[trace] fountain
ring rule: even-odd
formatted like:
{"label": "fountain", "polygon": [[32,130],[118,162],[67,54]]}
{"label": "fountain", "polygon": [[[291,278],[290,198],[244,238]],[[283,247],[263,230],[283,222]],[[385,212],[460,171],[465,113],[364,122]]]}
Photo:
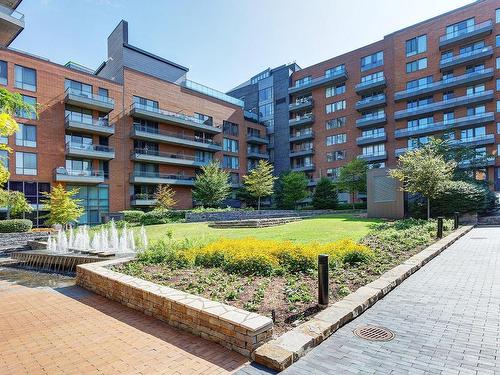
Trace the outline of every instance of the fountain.
{"label": "fountain", "polygon": [[49,235],[46,243],[39,242],[35,243],[46,248],[41,250],[25,251],[12,254],[13,257],[25,266],[46,270],[60,272],[74,272],[78,264],[100,261],[102,258],[125,257],[135,256],[138,250],[146,249],[148,245],[147,235],[144,226],[141,227],[137,240],[132,229],[125,225],[120,231],[112,220],[108,228],[104,226],[97,230],[92,230],[87,226],[81,226],[76,229],[60,230],[54,235]]}

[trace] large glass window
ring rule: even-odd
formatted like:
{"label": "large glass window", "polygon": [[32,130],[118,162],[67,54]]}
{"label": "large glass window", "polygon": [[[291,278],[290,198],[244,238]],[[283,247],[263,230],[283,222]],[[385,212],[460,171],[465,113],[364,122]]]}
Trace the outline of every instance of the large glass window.
{"label": "large glass window", "polygon": [[259,90],[259,102],[273,101],[273,87],[271,87],[273,86],[269,87]]}
{"label": "large glass window", "polygon": [[266,104],[259,106],[259,116],[262,117],[268,117],[273,116],[274,112],[274,107],[273,103],[270,103]]}
{"label": "large glass window", "polygon": [[375,53],[361,58],[361,71],[363,71],[374,68],[380,66],[384,64],[384,56],[383,51],[380,51]]}
{"label": "large glass window", "polygon": [[0,150],[0,163],[5,167],[8,169],[9,167],[9,157],[8,159],[9,154],[7,150]]}
{"label": "large glass window", "polygon": [[223,134],[226,135],[234,136],[238,136],[239,132],[239,128],[238,124],[233,123],[228,121],[223,121]]}
{"label": "large glass window", "polygon": [[33,153],[20,152],[16,152],[16,174],[21,175],[37,175],[37,154]]}
{"label": "large glass window", "polygon": [[37,147],[36,137],[37,139],[37,127],[33,125],[19,124],[19,130],[16,134],[16,146],[33,147]]}
{"label": "large glass window", "polygon": [[5,85],[7,85],[8,81],[8,77],[7,62],[3,61],[0,60],[0,84]]}
{"label": "large glass window", "polygon": [[496,60],[496,69],[500,69],[500,57],[497,57]]}
{"label": "large glass window", "polygon": [[427,58],[424,58],[410,62],[406,64],[406,72],[409,73],[425,69],[426,67],[427,69]]}
{"label": "large glass window", "polygon": [[428,77],[423,77],[415,80],[409,81],[407,82],[406,87],[408,89],[412,89],[423,88],[432,83],[433,81],[433,76],[426,76]]}
{"label": "large glass window", "polygon": [[146,107],[154,109],[158,109],[159,107],[158,102],[156,101],[141,97],[137,96],[133,96],[133,100],[135,104],[137,104],[142,107]]}
{"label": "large glass window", "polygon": [[69,105],[66,105],[65,110],[65,115],[68,120],[71,121],[88,124],[93,124],[92,110],[73,106]]}
{"label": "large glass window", "polygon": [[213,117],[200,113],[196,113],[195,111],[194,116],[194,117],[204,122],[203,123],[203,124],[212,126],[213,124]]}
{"label": "large glass window", "polygon": [[327,114],[332,113],[337,111],[346,109],[346,100],[342,100],[337,102],[331,103],[326,105],[326,112]]}
{"label": "large glass window", "polygon": [[408,57],[425,52],[426,52],[427,48],[427,37],[426,35],[423,35],[416,37],[406,41],[406,56]]}
{"label": "large glass window", "polygon": [[385,153],[385,144],[374,144],[376,145],[372,145],[363,147],[362,151],[363,155],[368,156],[377,156],[384,155]]}
{"label": "large glass window", "polygon": [[37,86],[36,81],[36,70],[17,65],[15,65],[15,87],[25,90],[32,91],[36,91]]}
{"label": "large glass window", "polygon": [[80,204],[84,209],[84,214],[79,219],[79,224],[83,224],[92,225],[101,223],[102,216],[109,212],[109,190],[108,185],[88,186],[76,186],[70,185],[66,187],[69,190],[76,188],[78,189],[78,194],[74,197],[81,200]]}
{"label": "large glass window", "polygon": [[239,151],[239,144],[237,140],[230,139],[226,138],[224,138],[223,141],[223,149],[224,151],[235,152],[235,153]]}
{"label": "large glass window", "polygon": [[341,117],[340,117],[332,119],[326,121],[326,129],[330,129],[339,128],[345,126],[346,122],[346,118],[347,117],[343,116]]}
{"label": "large glass window", "polygon": [[235,156],[224,155],[223,158],[222,166],[223,168],[234,169],[239,169],[239,158]]}
{"label": "large glass window", "polygon": [[326,155],[327,162],[331,162],[341,160],[345,160],[346,155],[346,151],[344,150],[339,150],[337,151],[327,152]]}
{"label": "large glass window", "polygon": [[383,79],[384,77],[384,73],[383,71],[379,71],[371,74],[366,75],[361,77],[361,81],[362,83],[367,82],[377,82]]}
{"label": "large glass window", "polygon": [[92,169],[92,160],[88,159],[66,159],[65,164],[66,169],[71,172],[72,171],[91,171]]}
{"label": "large glass window", "polygon": [[328,87],[325,90],[325,95],[327,98],[330,97],[341,94],[345,93],[346,89],[346,88],[345,84],[341,84],[339,85]]}
{"label": "large glass window", "polygon": [[79,93],[80,94],[87,94],[91,97],[92,91],[92,86],[81,82],[68,79],[65,79],[65,89],[69,88],[74,91]]}
{"label": "large glass window", "polygon": [[[36,119],[36,113],[34,112],[30,112],[22,110],[16,114],[19,117],[27,119]],[[29,104],[35,107],[36,107],[36,98],[30,96],[22,95],[22,100],[23,98],[24,103]]]}
{"label": "large glass window", "polygon": [[453,38],[455,37],[463,34],[469,32],[474,25],[475,23],[474,18],[470,18],[468,19],[460,22],[447,26],[446,31],[446,35],[449,40],[449,38]]}
{"label": "large glass window", "polygon": [[346,65],[342,64],[337,66],[336,67],[325,70],[325,77],[330,77],[342,72],[345,70],[345,66]]}
{"label": "large glass window", "polygon": [[500,23],[500,8],[498,9],[496,9],[496,23]]}
{"label": "large glass window", "polygon": [[341,144],[346,142],[346,135],[347,134],[343,133],[341,134],[340,134],[329,136],[326,137],[326,145],[329,146],[337,144]]}
{"label": "large glass window", "polygon": [[312,77],[310,76],[306,76],[308,77],[304,77],[295,81],[295,85],[296,87],[303,86],[308,84],[312,81]]}
{"label": "large glass window", "polygon": [[495,41],[495,45],[496,47],[500,47],[500,35],[496,35]]}

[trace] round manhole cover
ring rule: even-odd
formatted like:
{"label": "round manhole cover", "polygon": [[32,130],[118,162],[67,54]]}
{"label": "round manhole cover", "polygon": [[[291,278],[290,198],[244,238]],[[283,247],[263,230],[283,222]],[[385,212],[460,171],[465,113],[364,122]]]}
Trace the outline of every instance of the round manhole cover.
{"label": "round manhole cover", "polygon": [[354,334],[358,337],[371,341],[389,341],[393,339],[395,335],[392,331],[386,328],[377,326],[361,326],[354,329]]}

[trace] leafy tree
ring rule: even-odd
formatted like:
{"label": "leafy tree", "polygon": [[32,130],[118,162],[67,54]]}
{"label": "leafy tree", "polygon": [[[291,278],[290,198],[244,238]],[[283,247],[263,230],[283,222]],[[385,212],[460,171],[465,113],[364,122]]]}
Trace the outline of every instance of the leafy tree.
{"label": "leafy tree", "polygon": [[338,203],[338,199],[336,187],[334,183],[330,179],[326,177],[322,177],[318,182],[312,198],[312,204],[315,209],[335,209]]}
{"label": "leafy tree", "polygon": [[193,192],[193,198],[204,206],[207,207],[217,207],[228,197],[231,191],[231,188],[228,181],[229,179],[229,172],[221,169],[220,165],[216,160],[201,168],[203,173],[197,175]]}
{"label": "leafy tree", "polygon": [[[4,88],[0,88],[0,136],[7,137],[13,134],[19,130],[19,126],[13,117],[16,113],[21,111],[33,113],[37,114],[37,109],[35,106],[25,103],[19,93],[13,93]],[[10,176],[8,169],[4,165],[3,160],[0,164],[0,186],[6,183]],[[13,151],[5,144],[0,144],[0,150],[5,150],[9,153]]]}
{"label": "leafy tree", "polygon": [[175,191],[168,185],[159,184],[155,192],[154,197],[157,201],[156,208],[161,209],[168,210],[172,208],[178,202],[174,199]]}
{"label": "leafy tree", "polygon": [[368,166],[365,160],[361,159],[354,159],[349,162],[340,168],[339,175],[337,182],[339,190],[347,192],[351,195],[352,205],[353,209],[356,207],[354,202],[356,193],[366,192],[366,178]]}
{"label": "leafy tree", "polygon": [[72,197],[79,193],[77,188],[66,192],[65,188],[60,184],[53,188],[51,192],[43,192],[45,198],[42,202],[50,213],[44,216],[48,218],[47,222],[49,225],[58,224],[65,226],[69,223],[76,221],[81,217],[84,212],[84,208],[80,206],[81,200]]}
{"label": "leafy tree", "polygon": [[437,153],[433,146],[427,145],[420,148],[412,150],[399,157],[398,165],[396,169],[389,170],[390,175],[401,182],[403,190],[415,194],[420,194],[427,199],[427,218],[430,218],[431,199],[438,197],[443,191],[447,183],[451,180],[454,171],[457,165],[455,161],[446,161],[443,156]]}
{"label": "leafy tree", "polygon": [[25,195],[21,192],[17,191],[9,191],[0,189],[0,206],[7,208],[7,217],[10,218],[11,216],[16,217],[21,217],[23,214],[32,212],[33,209],[26,199]]}
{"label": "leafy tree", "polygon": [[272,195],[273,191],[274,182],[277,178],[273,176],[273,166],[266,161],[260,160],[255,168],[247,175],[243,176],[245,188],[249,195],[257,199],[257,207],[260,211],[261,198]]}
{"label": "leafy tree", "polygon": [[282,204],[283,208],[290,209],[296,209],[298,202],[304,199],[308,196],[307,185],[308,187],[308,180],[305,174],[301,172],[290,172],[281,176],[282,182]]}

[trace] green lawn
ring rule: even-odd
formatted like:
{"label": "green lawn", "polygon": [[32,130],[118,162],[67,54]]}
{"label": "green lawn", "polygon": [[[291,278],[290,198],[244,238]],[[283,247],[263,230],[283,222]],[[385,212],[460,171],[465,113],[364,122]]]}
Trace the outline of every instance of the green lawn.
{"label": "green lawn", "polygon": [[308,242],[313,241],[324,242],[328,242],[346,238],[357,240],[367,234],[370,229],[370,224],[381,221],[376,219],[369,219],[354,217],[351,215],[324,215],[275,227],[261,228],[253,228],[221,229],[209,228],[207,223],[177,223],[147,226],[146,230],[150,241],[157,240],[165,236],[167,227],[173,231],[173,236],[178,239],[187,238],[199,240],[214,240],[220,237],[235,238],[254,237],[260,239],[291,240],[297,242]]}

